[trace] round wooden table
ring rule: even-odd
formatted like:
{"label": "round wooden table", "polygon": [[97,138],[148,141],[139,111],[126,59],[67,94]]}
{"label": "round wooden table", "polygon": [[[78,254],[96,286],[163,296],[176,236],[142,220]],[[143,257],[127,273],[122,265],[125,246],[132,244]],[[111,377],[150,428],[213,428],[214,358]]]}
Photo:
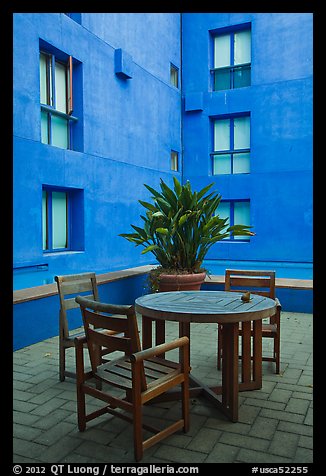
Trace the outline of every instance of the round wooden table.
{"label": "round wooden table", "polygon": [[[191,396],[203,395],[218,406],[231,421],[238,422],[238,391],[260,389],[262,385],[262,319],[274,315],[276,311],[276,302],[272,299],[262,296],[252,294],[250,302],[244,303],[241,299],[242,293],[219,291],[175,291],[144,295],[135,300],[135,310],[142,315],[142,332],[143,348],[148,348],[152,346],[152,323],[156,321],[156,344],[164,343],[165,339],[165,321],[179,321],[179,336],[187,336],[190,340],[190,323],[216,323],[223,324],[222,343],[223,351],[222,386],[208,387],[190,374],[190,381],[192,385],[190,392]],[[241,382],[239,382],[239,323],[242,323],[242,362]],[[253,335],[253,355],[251,355],[251,335]]]}

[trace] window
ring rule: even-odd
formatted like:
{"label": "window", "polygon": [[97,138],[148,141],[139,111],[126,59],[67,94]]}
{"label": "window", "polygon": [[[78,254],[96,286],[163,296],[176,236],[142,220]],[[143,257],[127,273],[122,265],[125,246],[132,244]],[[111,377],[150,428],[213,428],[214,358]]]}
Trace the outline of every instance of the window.
{"label": "window", "polygon": [[66,189],[44,186],[42,190],[42,229],[43,251],[46,252],[74,250],[80,250],[84,249],[84,240],[83,191],[78,189]]}
{"label": "window", "polygon": [[247,29],[248,30],[236,31],[218,35],[214,37],[214,67],[212,71],[213,75],[213,90],[216,91],[250,86],[251,82],[251,30]]}
{"label": "window", "polygon": [[178,152],[172,150],[170,156],[170,166],[172,171],[178,171],[179,169],[178,156]]}
{"label": "window", "polygon": [[72,116],[73,108],[73,93],[72,89],[73,73],[73,62],[71,56],[67,57],[67,61],[59,60],[55,55],[40,51],[40,92],[41,114],[41,139],[42,143],[51,145],[66,149],[72,149],[72,125],[77,121],[76,117]]}
{"label": "window", "polygon": [[61,191],[42,190],[42,206],[43,250],[47,251],[51,251],[59,249],[68,249],[69,239],[69,232],[68,221],[69,217],[68,208],[68,196],[67,192]]}
{"label": "window", "polygon": [[[220,216],[220,218],[229,218],[228,224],[229,226],[238,225],[243,225],[250,226],[250,200],[240,200],[238,201],[234,200],[229,201],[221,201],[217,209],[216,214]],[[236,236],[231,236],[228,238],[223,239],[229,241],[239,240],[244,241],[249,241],[251,237],[244,235],[238,235]]]}
{"label": "window", "polygon": [[170,66],[170,83],[177,88],[179,87],[179,80],[178,75],[179,77],[179,72],[178,68],[171,63]]}
{"label": "window", "polygon": [[241,174],[250,172],[250,115],[237,116],[218,119],[214,120],[214,132],[213,143],[214,151],[211,155],[213,160],[213,175],[228,174]]}

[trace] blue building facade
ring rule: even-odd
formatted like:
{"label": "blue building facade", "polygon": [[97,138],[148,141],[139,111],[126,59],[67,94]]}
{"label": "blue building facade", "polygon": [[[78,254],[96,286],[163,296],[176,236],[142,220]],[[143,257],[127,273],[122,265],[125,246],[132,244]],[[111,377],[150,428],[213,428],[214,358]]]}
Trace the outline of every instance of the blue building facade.
{"label": "blue building facade", "polygon": [[248,241],[239,239],[216,243],[207,257],[212,260],[241,260],[268,262],[312,263],[312,15],[307,13],[276,14],[224,13],[15,13],[14,18],[14,268],[46,266],[55,273],[69,273],[89,270],[108,271],[154,262],[149,255],[142,256],[139,250],[117,235],[130,231],[130,225],[139,223],[142,209],[137,199],[149,199],[144,183],[156,188],[161,178],[170,184],[174,175],[180,180],[189,180],[195,190],[213,182],[223,198],[221,212],[235,222],[240,220],[253,226],[256,235]]}
{"label": "blue building facade", "polygon": [[[209,259],[274,261],[289,262],[312,262],[312,14],[252,14],[248,13],[212,14],[183,14],[183,51],[184,143],[184,179],[189,179],[194,186],[199,188],[208,181],[213,182],[228,207],[231,202],[231,214],[240,206],[238,214],[252,226],[256,234],[249,242],[239,241],[218,243],[210,252]],[[219,54],[223,61],[223,45],[231,56],[236,57],[236,48],[249,51],[240,51],[238,64],[249,64],[249,73],[238,66],[231,71],[239,82],[233,88],[223,84],[214,88],[214,71],[229,72],[228,68],[213,70]],[[230,145],[221,139],[221,132],[229,127]],[[216,123],[225,127],[215,127]]]}

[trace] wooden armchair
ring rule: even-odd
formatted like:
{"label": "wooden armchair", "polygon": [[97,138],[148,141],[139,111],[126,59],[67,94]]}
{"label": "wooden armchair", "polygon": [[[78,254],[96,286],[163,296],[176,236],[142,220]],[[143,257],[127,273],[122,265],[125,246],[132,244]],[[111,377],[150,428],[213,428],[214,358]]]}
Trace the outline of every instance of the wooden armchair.
{"label": "wooden armchair", "polygon": [[[140,461],[143,455],[143,451],[164,438],[181,429],[186,433],[189,428],[189,339],[185,337],[179,338],[169,343],[165,343],[149,349],[141,350],[136,317],[133,306],[119,306],[101,303],[79,296],[75,300],[80,305],[84,324],[87,343],[91,365],[91,372],[85,372],[84,364],[83,341],[79,336],[75,340],[76,350],[78,429],[84,432],[87,422],[101,415],[109,413],[122,418],[133,423],[134,447],[134,454],[136,461]],[[144,404],[173,387],[181,384],[182,389],[182,418],[162,430],[142,423],[142,408]],[[99,363],[94,349],[98,346],[113,348],[123,355],[105,363]],[[106,402],[103,407],[90,413],[86,414],[86,394]],[[180,349],[178,364],[158,356],[173,349]],[[156,433],[152,436],[143,441],[142,428]],[[97,327],[116,332],[116,335],[106,335],[100,332]],[[111,388],[122,390],[123,394],[120,398],[114,393],[110,393]],[[101,385],[101,390],[94,388],[94,380]],[[118,313],[121,317],[111,316]]]}
{"label": "wooden armchair", "polygon": [[[262,360],[275,362],[276,366],[276,373],[280,373],[280,321],[281,305],[279,301],[275,296],[275,271],[231,270],[227,269],[225,275],[225,291],[236,292],[245,292],[249,291],[252,293],[262,295],[274,299],[277,303],[277,309],[276,314],[269,318],[268,324],[263,321],[262,328],[262,338],[273,338],[273,357],[262,356]],[[218,324],[217,364],[218,369],[221,370],[222,344],[221,334],[223,330],[223,326]],[[242,330],[240,326],[238,335],[242,336]],[[242,342],[243,346],[246,344]]]}
{"label": "wooden armchair", "polygon": [[83,336],[84,347],[86,345],[86,341],[84,331],[78,334],[70,335],[67,313],[69,310],[80,307],[75,300],[76,296],[82,293],[87,293],[87,297],[99,302],[99,297],[95,273],[90,272],[88,273],[84,273],[69,275],[54,276],[57,284],[58,292],[60,301],[59,322],[59,375],[60,381],[64,381],[66,377],[76,378],[76,372],[66,371],[66,350],[69,348],[74,347],[74,338],[78,335]]}

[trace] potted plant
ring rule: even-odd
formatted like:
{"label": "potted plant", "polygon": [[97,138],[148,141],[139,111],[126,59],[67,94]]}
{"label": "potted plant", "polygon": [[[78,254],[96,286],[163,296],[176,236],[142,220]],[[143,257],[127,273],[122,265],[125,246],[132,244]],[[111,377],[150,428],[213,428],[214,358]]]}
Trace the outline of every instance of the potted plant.
{"label": "potted plant", "polygon": [[146,214],[140,216],[144,222],[143,227],[132,225],[134,232],[119,235],[138,246],[144,246],[143,254],[150,252],[154,255],[160,266],[150,272],[150,279],[154,290],[164,291],[177,290],[190,290],[199,289],[206,276],[206,270],[202,268],[203,261],[208,251],[213,244],[232,235],[254,235],[246,225],[238,225],[228,226],[228,218],[221,218],[216,211],[221,200],[221,195],[217,192],[209,192],[214,183],[208,185],[198,192],[192,190],[188,180],[183,186],[174,176],[174,186],[172,190],[161,178],[160,192],[145,184],[143,185],[152,193],[152,203],[139,200],[140,204],[146,209]]}

